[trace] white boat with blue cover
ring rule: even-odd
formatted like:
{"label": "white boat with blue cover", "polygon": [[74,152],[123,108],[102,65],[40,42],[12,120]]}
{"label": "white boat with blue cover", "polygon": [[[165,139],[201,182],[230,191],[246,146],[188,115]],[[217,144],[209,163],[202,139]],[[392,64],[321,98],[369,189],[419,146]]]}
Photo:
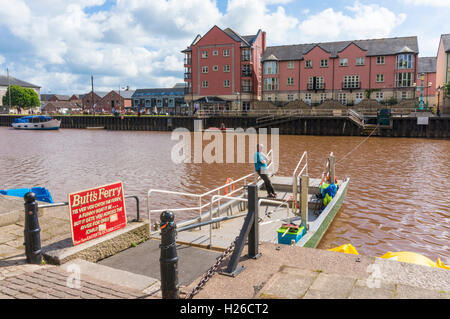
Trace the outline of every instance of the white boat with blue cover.
{"label": "white boat with blue cover", "polygon": [[62,121],[54,119],[49,116],[37,115],[32,116],[27,116],[16,119],[14,121],[11,125],[14,129],[33,130],[58,130]]}

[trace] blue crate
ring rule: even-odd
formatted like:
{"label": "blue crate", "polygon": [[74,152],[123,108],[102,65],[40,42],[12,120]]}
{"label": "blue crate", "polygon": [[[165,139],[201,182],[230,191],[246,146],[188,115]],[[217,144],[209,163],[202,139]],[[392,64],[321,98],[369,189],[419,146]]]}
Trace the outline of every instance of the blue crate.
{"label": "blue crate", "polygon": [[286,231],[287,227],[281,227],[277,230],[278,236],[278,242],[279,244],[283,244],[290,245],[293,239],[296,243],[306,234],[306,230],[304,226],[300,226],[297,232],[288,232],[283,238],[283,235]]}

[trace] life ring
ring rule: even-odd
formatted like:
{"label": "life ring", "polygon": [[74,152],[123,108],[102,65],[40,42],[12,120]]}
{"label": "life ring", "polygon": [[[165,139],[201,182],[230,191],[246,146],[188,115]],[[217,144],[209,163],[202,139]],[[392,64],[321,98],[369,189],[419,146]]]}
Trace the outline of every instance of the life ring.
{"label": "life ring", "polygon": [[[229,184],[233,182],[233,179],[231,178],[227,178],[226,183],[225,181],[225,185]],[[225,187],[224,191],[224,195],[228,195],[229,191],[229,186],[228,186],[226,187]],[[231,187],[231,191],[234,191],[235,190],[235,186],[234,183],[230,185]]]}

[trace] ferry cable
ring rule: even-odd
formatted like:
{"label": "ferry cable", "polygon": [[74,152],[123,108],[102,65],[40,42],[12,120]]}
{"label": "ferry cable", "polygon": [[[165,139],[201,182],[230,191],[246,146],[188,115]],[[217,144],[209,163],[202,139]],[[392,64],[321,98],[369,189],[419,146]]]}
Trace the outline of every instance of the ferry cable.
{"label": "ferry cable", "polygon": [[378,123],[377,125],[374,129],[369,135],[367,138],[366,138],[353,149],[349,152],[342,158],[338,161],[337,161],[335,165],[337,166],[338,165],[351,154],[363,144],[374,134],[377,129],[378,131],[379,125]]}

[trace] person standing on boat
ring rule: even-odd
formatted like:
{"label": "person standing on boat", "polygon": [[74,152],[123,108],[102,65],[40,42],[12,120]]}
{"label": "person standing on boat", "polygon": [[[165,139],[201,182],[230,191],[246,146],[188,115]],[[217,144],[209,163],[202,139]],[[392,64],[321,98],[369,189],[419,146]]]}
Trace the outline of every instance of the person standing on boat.
{"label": "person standing on boat", "polygon": [[268,168],[267,164],[269,160],[267,156],[267,155],[264,154],[264,145],[262,144],[257,144],[257,151],[254,155],[255,170],[262,179],[263,179],[268,195],[269,198],[276,198],[276,194],[274,190],[273,186],[268,175]]}

